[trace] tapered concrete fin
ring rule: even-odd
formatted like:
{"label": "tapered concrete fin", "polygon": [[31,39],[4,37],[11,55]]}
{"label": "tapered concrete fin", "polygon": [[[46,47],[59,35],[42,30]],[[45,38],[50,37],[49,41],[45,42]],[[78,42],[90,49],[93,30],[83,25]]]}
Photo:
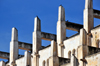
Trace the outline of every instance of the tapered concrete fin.
{"label": "tapered concrete fin", "polygon": [[59,7],[58,17],[58,21],[65,21],[65,10],[61,4]]}
{"label": "tapered concrete fin", "polygon": [[14,26],[12,29],[12,36],[11,40],[14,41],[18,41],[18,31]]}
{"label": "tapered concrete fin", "polygon": [[89,9],[93,8],[93,0],[85,0],[85,9],[89,8]]}
{"label": "tapered concrete fin", "polygon": [[0,61],[0,66],[6,66],[4,61]]}
{"label": "tapered concrete fin", "polygon": [[34,31],[33,34],[33,54],[37,54],[41,47],[41,32],[39,31]]}
{"label": "tapered concrete fin", "polygon": [[34,23],[35,21],[34,26],[34,31],[41,31],[41,21],[38,16],[36,17],[35,18]]}
{"label": "tapered concrete fin", "polygon": [[27,51],[26,50],[24,55],[25,59],[25,66],[31,65],[31,54]]}
{"label": "tapered concrete fin", "polygon": [[49,59],[49,66],[59,66],[59,60],[57,54],[57,45],[55,41],[53,39],[51,42],[51,57]]}
{"label": "tapered concrete fin", "polygon": [[57,56],[57,46],[55,41],[53,39],[51,42],[51,56]]}
{"label": "tapered concrete fin", "polygon": [[86,29],[80,29],[80,44],[82,45],[86,45],[87,43],[87,34],[85,30]]}
{"label": "tapered concrete fin", "polygon": [[10,58],[9,56],[10,60],[10,65],[13,66],[15,65],[15,60],[18,59],[18,48],[19,50],[18,45],[18,32],[16,28],[12,28],[12,36],[10,44]]}
{"label": "tapered concrete fin", "polygon": [[84,12],[84,28],[88,34],[89,32],[90,34],[91,29],[93,29],[94,25],[94,20],[93,13],[93,9],[92,0],[86,0]]}
{"label": "tapered concrete fin", "polygon": [[64,10],[63,6],[59,6],[58,18],[57,27],[57,42],[58,46],[57,44],[58,48],[58,56],[61,57],[62,55],[61,56],[62,52],[61,53],[62,49],[62,48],[60,44],[63,44],[63,42],[66,38],[66,26],[65,21],[66,23],[65,18],[65,8]]}

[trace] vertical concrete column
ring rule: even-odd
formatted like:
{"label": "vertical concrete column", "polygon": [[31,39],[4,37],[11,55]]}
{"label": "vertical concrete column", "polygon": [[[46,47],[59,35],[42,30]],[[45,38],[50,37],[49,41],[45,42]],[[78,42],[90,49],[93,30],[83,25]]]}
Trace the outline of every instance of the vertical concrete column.
{"label": "vertical concrete column", "polygon": [[88,50],[88,46],[86,45],[80,45],[78,48],[78,56],[79,66],[84,66],[84,62],[80,59],[84,59],[84,57],[88,55],[89,51]]}
{"label": "vertical concrete column", "polygon": [[51,42],[51,56],[49,60],[51,60],[49,62],[49,66],[59,66],[59,60],[57,54],[57,45],[55,41],[53,39]]}
{"label": "vertical concrete column", "polygon": [[63,42],[66,38],[66,31],[65,18],[65,11],[63,7],[64,6],[59,6],[58,18],[57,27],[57,38],[58,50],[58,56],[61,57],[62,55],[62,50],[61,52],[62,48],[60,47],[63,46],[59,44],[63,44]]}
{"label": "vertical concrete column", "polygon": [[88,51],[87,40],[87,34],[86,30],[82,28],[81,30],[80,28],[80,46],[78,48],[77,52],[78,56],[79,66],[84,66],[83,60],[82,62],[80,59],[84,59],[85,56],[88,55]]}
{"label": "vertical concrete column", "polygon": [[16,28],[12,28],[12,36],[10,44],[10,66],[15,66],[15,61],[18,57],[18,32]]}
{"label": "vertical concrete column", "polygon": [[71,55],[71,60],[70,58],[71,64],[71,66],[75,66],[75,65],[74,61],[75,59],[73,55]]}
{"label": "vertical concrete column", "polygon": [[91,45],[90,40],[91,40],[91,36],[89,34],[91,32],[91,28],[92,30],[94,26],[94,22],[93,11],[93,1],[91,0],[86,0],[85,3],[84,16],[84,28],[88,34],[87,36],[87,45],[91,46],[89,45]]}
{"label": "vertical concrete column", "polygon": [[33,39],[33,61],[34,65],[33,63],[34,66],[39,66],[39,60],[38,55],[39,57],[38,51],[40,50],[41,46],[41,22],[39,18],[37,17],[35,17],[34,23],[35,21],[34,26]]}
{"label": "vertical concrete column", "polygon": [[31,64],[31,54],[27,51],[26,50],[24,55],[25,61],[25,65],[23,66],[30,66]]}
{"label": "vertical concrete column", "polygon": [[0,61],[0,66],[6,66],[4,61]]}
{"label": "vertical concrete column", "polygon": [[70,58],[71,63],[71,66],[76,66],[75,59],[76,50],[74,48],[72,51],[71,60]]}
{"label": "vertical concrete column", "polygon": [[90,34],[90,30],[94,27],[94,21],[93,17],[94,19],[93,14],[93,1],[91,0],[86,0],[85,3],[84,16],[84,28],[88,34],[89,32]]}
{"label": "vertical concrete column", "polygon": [[81,28],[83,29],[80,29],[80,44],[85,45],[86,45],[87,41],[87,34],[85,30],[86,29]]}

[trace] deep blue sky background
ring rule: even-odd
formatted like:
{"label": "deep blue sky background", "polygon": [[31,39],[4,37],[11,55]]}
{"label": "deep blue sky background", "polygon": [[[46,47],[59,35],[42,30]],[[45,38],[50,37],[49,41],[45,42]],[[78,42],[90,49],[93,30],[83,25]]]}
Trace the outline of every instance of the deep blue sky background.
{"label": "deep blue sky background", "polygon": [[[16,27],[18,29],[18,33],[19,41],[30,43],[32,43],[32,33],[34,30],[34,19],[37,15],[41,20],[41,24],[42,28],[41,28],[43,32],[51,33],[56,34],[56,26],[58,18],[58,9],[59,5],[61,5],[62,3],[62,5],[65,9],[66,18],[66,22],[68,20],[75,23],[83,24],[83,12],[85,5],[85,0],[0,0],[0,51],[9,52],[11,36],[11,31],[12,27]],[[94,0],[93,5],[94,9],[96,9],[100,10],[100,0]],[[67,36],[71,36],[72,34],[77,33],[72,31],[67,30]],[[43,40],[42,45],[46,46],[46,45],[50,44],[50,41],[44,41]],[[99,24],[100,24],[100,20],[99,19],[95,19],[94,22],[95,22],[95,26]],[[24,52],[20,50],[19,54],[24,54]]]}

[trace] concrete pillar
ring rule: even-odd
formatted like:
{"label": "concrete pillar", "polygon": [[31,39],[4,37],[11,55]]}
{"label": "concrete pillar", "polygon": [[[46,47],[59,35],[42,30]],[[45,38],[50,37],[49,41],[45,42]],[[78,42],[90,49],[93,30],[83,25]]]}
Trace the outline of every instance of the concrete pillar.
{"label": "concrete pillar", "polygon": [[27,51],[26,50],[24,55],[25,61],[25,65],[23,66],[30,66],[31,64],[31,54]]}
{"label": "concrete pillar", "polygon": [[39,18],[37,17],[35,17],[35,18],[34,22],[35,20],[34,26],[33,39],[33,60],[34,66],[38,66],[39,63],[38,52],[41,48],[41,24],[39,23],[41,23]]}
{"label": "concrete pillar", "polygon": [[51,60],[49,62],[49,66],[59,66],[59,60],[57,54],[57,45],[55,41],[53,39],[51,42],[51,56],[49,60]]}
{"label": "concrete pillar", "polygon": [[71,60],[70,58],[71,64],[71,66],[75,66],[74,60],[75,60],[73,55],[71,55]]}
{"label": "concrete pillar", "polygon": [[57,56],[57,45],[55,41],[53,39],[51,42],[51,56]]}
{"label": "concrete pillar", "polygon": [[78,48],[78,58],[79,66],[84,66],[84,62],[80,60],[83,59],[84,59],[84,57],[88,55],[89,51],[88,50],[88,46],[86,45],[80,45]]}
{"label": "concrete pillar", "polygon": [[62,49],[61,46],[63,45],[60,45],[64,43],[63,42],[66,38],[66,31],[65,18],[65,11],[63,7],[64,6],[59,6],[58,18],[57,27],[57,38],[58,50],[58,56],[61,57],[62,56],[61,49]]}
{"label": "concrete pillar", "polygon": [[10,66],[15,66],[15,61],[18,57],[18,32],[16,28],[12,28],[12,36],[10,44]]}
{"label": "concrete pillar", "polygon": [[87,44],[87,34],[85,30],[86,29],[81,28],[83,29],[80,29],[80,44],[85,45]]}
{"label": "concrete pillar", "polygon": [[4,61],[0,61],[0,66],[6,66]]}
{"label": "concrete pillar", "polygon": [[74,48],[72,51],[70,62],[71,60],[71,66],[76,66],[75,59],[76,50]]}
{"label": "concrete pillar", "polygon": [[85,3],[84,16],[84,28],[88,34],[89,32],[90,34],[90,30],[93,29],[94,25],[94,21],[93,17],[94,19],[93,14],[93,4],[92,0],[86,0]]}

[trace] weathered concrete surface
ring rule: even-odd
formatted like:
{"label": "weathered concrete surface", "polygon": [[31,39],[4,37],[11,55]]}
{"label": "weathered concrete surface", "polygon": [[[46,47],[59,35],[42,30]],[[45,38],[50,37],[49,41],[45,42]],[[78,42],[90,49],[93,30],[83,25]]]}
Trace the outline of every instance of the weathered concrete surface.
{"label": "weathered concrete surface", "polygon": [[19,66],[24,66],[25,64],[25,58],[23,57],[21,58],[16,60],[16,65]]}
{"label": "weathered concrete surface", "polygon": [[32,44],[27,43],[23,42],[18,42],[18,45],[19,49],[25,50],[32,51]]}
{"label": "weathered concrete surface", "polygon": [[50,40],[55,40],[56,42],[56,36],[57,35],[48,33],[42,32],[41,31],[41,35],[42,39],[52,41]]}
{"label": "weathered concrete surface", "polygon": [[79,43],[81,42],[76,40],[80,40],[80,35],[76,35],[76,36],[70,38],[64,41],[64,46],[62,50],[63,54],[62,53],[62,57],[69,58],[68,54],[70,50],[72,52],[74,48],[76,50],[75,55],[76,57],[77,55],[77,47],[81,44]]}
{"label": "weathered concrete surface", "polygon": [[85,57],[87,64],[86,62],[86,66],[100,66],[100,52],[89,56],[87,56]]}
{"label": "weathered concrete surface", "polygon": [[16,60],[16,62],[15,62],[17,66],[29,66],[27,65],[31,66],[31,54],[27,51],[26,50],[24,56]]}
{"label": "weathered concrete surface", "polygon": [[93,13],[94,17],[100,19],[100,11],[98,10],[93,9],[95,10],[93,10],[94,14]]}
{"label": "weathered concrete surface", "polygon": [[92,38],[91,37],[92,43],[91,41],[91,46],[100,48],[100,25],[99,25],[95,27],[93,27],[95,28],[91,30]]}
{"label": "weathered concrete surface", "polygon": [[39,51],[39,66],[43,66],[43,62],[45,61],[45,66],[47,63],[47,59],[48,61],[51,56],[51,46],[50,46],[44,49]]}
{"label": "weathered concrete surface", "polygon": [[83,29],[83,25],[74,23],[67,21],[66,22],[66,29],[77,31],[79,32],[82,27]]}

